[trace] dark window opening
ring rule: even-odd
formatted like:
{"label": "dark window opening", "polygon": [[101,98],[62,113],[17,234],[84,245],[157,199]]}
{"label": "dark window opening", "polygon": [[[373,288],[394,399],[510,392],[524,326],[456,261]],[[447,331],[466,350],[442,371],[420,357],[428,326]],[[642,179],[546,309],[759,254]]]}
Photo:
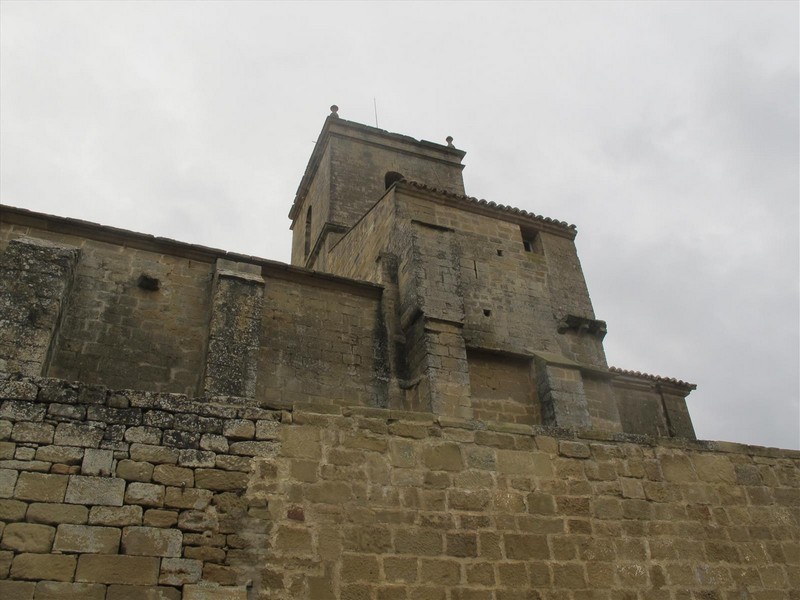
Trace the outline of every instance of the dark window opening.
{"label": "dark window opening", "polygon": [[312,214],[312,208],[313,207],[309,206],[306,216],[305,229],[304,236],[305,234],[305,256],[308,257],[310,251],[311,243]]}
{"label": "dark window opening", "polygon": [[502,257],[503,255],[503,250],[501,249],[497,249],[497,255]]}
{"label": "dark window opening", "polygon": [[541,240],[538,231],[535,230],[521,229],[522,244],[525,252],[543,254],[543,249]]}
{"label": "dark window opening", "polygon": [[488,317],[491,316],[491,312],[493,312],[489,309],[483,309],[483,312],[484,316]]}
{"label": "dark window opening", "polygon": [[390,171],[385,174],[385,189],[389,189],[393,184],[401,180],[405,178],[401,173]]}

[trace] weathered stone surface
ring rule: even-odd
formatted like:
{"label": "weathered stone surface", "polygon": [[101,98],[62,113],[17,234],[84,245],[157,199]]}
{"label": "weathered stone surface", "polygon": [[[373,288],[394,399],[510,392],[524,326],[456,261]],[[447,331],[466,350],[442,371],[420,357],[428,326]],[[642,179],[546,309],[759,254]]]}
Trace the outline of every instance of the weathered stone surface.
{"label": "weathered stone surface", "polygon": [[102,525],[116,527],[122,527],[132,525],[139,525],[142,521],[143,510],[141,506],[131,505],[117,507],[105,506],[93,506],[89,514],[89,524],[94,525]]}
{"label": "weathered stone surface", "polygon": [[60,502],[64,501],[67,485],[69,480],[67,476],[24,472],[19,475],[15,490],[15,497],[22,500],[46,502]]}
{"label": "weathered stone surface", "polygon": [[125,527],[122,536],[122,553],[128,555],[174,557],[180,557],[182,544],[182,533],[178,530],[149,527]]}
{"label": "weathered stone surface", "polygon": [[198,585],[185,585],[184,588],[183,600],[247,600],[247,589],[244,587],[220,586],[216,587],[208,585],[196,584]]}
{"label": "weathered stone surface", "polygon": [[244,489],[247,483],[248,477],[245,473],[226,471],[215,469],[206,469],[198,468],[195,472],[195,485],[200,488],[217,491],[236,490]]}
{"label": "weathered stone surface", "polygon": [[36,583],[32,582],[5,580],[0,580],[0,597],[16,600],[33,600]]}
{"label": "weathered stone surface", "polygon": [[199,560],[176,558],[164,558],[161,562],[161,569],[159,579],[159,583],[163,585],[180,585],[197,583],[201,579],[203,562]]}
{"label": "weathered stone surface", "polygon": [[107,476],[111,474],[113,461],[113,452],[110,450],[89,449],[85,450],[81,468],[81,474],[91,476]]}
{"label": "weathered stone surface", "polygon": [[177,589],[173,587],[161,586],[151,586],[121,585],[113,584],[108,586],[107,596],[105,600],[181,600],[181,592]]}
{"label": "weathered stone surface", "polygon": [[72,504],[122,506],[125,492],[125,481],[118,478],[95,477],[74,475],[69,477],[69,483],[66,491],[65,502]]}
{"label": "weathered stone surface", "polygon": [[55,445],[72,446],[76,446],[86,448],[97,448],[100,442],[103,438],[104,432],[102,428],[92,425],[77,423],[59,423],[56,428],[54,439]]}
{"label": "weathered stone surface", "polygon": [[81,525],[65,525],[59,525],[53,549],[60,552],[114,554],[118,552],[121,533],[119,529],[111,527],[100,527]]}
{"label": "weathered stone surface", "polygon": [[76,567],[76,557],[68,555],[44,554],[34,554],[24,553],[16,556],[12,563],[10,574],[11,578],[25,580],[71,581]]}
{"label": "weathered stone surface", "polygon": [[144,506],[150,506],[159,507],[164,505],[165,489],[164,485],[137,482],[133,482],[128,484],[125,494],[125,502],[129,504],[136,504]]}
{"label": "weathered stone surface", "polygon": [[183,509],[204,509],[210,502],[213,496],[211,491],[204,489],[183,489],[169,486],[166,490],[164,506],[169,507]]}
{"label": "weathered stone surface", "polygon": [[130,481],[147,482],[151,481],[154,469],[154,465],[148,462],[142,462],[125,459],[117,462],[116,473],[117,477]]}
{"label": "weathered stone surface", "polygon": [[159,568],[159,559],[155,557],[116,555],[84,554],[79,557],[74,579],[79,582],[89,582],[111,584],[117,583],[131,585],[153,585],[157,583]]}
{"label": "weathered stone surface", "polygon": [[106,586],[98,584],[68,583],[59,582],[41,581],[36,584],[35,597],[36,600],[105,600],[106,594]]}
{"label": "weathered stone surface", "polygon": [[85,506],[54,503],[33,503],[28,506],[26,516],[26,520],[33,523],[39,523],[51,525],[68,524],[82,524],[87,522],[89,513],[89,509]]}
{"label": "weathered stone surface", "polygon": [[0,469],[0,498],[11,498],[13,495],[18,476],[18,471],[9,469]]}
{"label": "weathered stone surface", "polygon": [[53,544],[53,539],[55,535],[55,528],[45,525],[29,523],[9,523],[4,528],[0,548],[5,549],[12,550],[20,553],[25,552],[46,553],[50,551]]}

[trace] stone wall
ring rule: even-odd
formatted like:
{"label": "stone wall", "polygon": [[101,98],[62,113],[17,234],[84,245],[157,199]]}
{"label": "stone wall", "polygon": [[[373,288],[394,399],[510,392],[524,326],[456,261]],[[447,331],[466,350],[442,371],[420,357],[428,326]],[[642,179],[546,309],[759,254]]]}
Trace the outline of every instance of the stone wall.
{"label": "stone wall", "polygon": [[593,432],[570,432],[516,424],[485,424],[427,414],[302,402],[255,408],[242,398],[191,400],[182,395],[118,391],[39,378],[2,379],[0,385],[0,597],[17,599],[164,600],[340,599],[359,600],[501,600],[668,599],[771,600],[800,598],[800,452],[737,445]]}

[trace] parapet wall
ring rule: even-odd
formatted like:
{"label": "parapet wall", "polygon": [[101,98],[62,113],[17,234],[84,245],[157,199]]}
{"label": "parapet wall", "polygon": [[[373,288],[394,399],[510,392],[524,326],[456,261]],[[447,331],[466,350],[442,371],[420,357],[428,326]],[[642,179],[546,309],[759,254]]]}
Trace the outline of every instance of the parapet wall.
{"label": "parapet wall", "polygon": [[193,400],[178,394],[120,391],[44,378],[3,378],[0,389],[0,597],[18,599],[159,600],[346,599],[382,600],[653,599],[797,599],[800,586],[800,452],[738,445],[594,432],[571,432],[517,424],[479,423],[432,415],[371,408],[343,408],[324,401],[253,407],[235,396]]}

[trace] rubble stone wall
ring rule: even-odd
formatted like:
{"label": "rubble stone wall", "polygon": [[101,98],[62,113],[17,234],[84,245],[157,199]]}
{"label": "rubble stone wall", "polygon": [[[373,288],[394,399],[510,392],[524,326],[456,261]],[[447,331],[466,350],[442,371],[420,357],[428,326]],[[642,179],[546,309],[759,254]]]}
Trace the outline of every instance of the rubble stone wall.
{"label": "rubble stone wall", "polygon": [[17,599],[160,600],[264,600],[268,599],[407,600],[633,600],[797,600],[800,587],[800,452],[739,445],[593,432],[573,432],[516,424],[483,424],[441,416],[361,407],[337,407],[329,402],[298,402],[254,409],[239,398],[188,399],[184,395],[110,390],[40,378],[0,379],[0,597]]}

